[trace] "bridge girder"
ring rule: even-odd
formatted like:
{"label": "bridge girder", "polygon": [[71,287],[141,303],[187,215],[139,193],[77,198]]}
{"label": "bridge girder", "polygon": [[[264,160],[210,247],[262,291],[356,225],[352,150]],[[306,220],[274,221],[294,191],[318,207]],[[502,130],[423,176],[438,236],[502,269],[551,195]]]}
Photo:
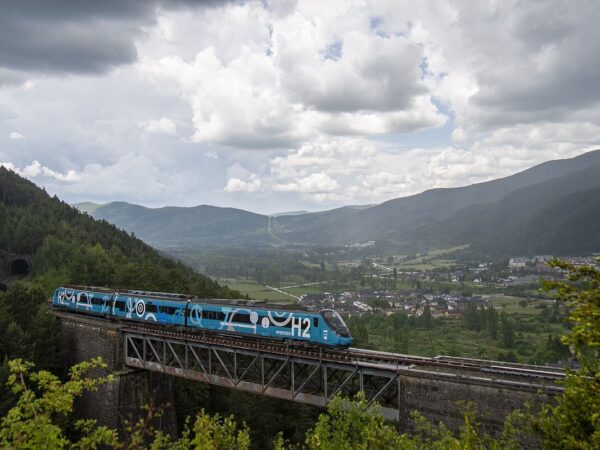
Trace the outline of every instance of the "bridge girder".
{"label": "bridge girder", "polygon": [[324,407],[336,395],[352,396],[360,391],[364,392],[367,400],[379,404],[383,415],[389,420],[399,421],[402,409],[399,366],[390,364],[380,367],[361,361],[344,363],[306,358],[292,354],[284,355],[240,348],[133,333],[124,333],[125,347],[124,357],[126,366],[153,371],[215,385],[242,390],[257,394]]}

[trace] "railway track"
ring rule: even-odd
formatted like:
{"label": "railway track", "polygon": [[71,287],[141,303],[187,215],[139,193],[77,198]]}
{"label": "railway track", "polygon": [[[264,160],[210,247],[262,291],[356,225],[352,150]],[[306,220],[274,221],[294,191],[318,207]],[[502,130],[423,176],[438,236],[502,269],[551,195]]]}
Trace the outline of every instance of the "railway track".
{"label": "railway track", "polygon": [[226,334],[221,334],[206,332],[193,332],[174,327],[155,326],[146,324],[128,324],[123,329],[127,332],[132,332],[164,338],[169,338],[196,342],[249,351],[264,352],[286,356],[291,355],[320,361],[349,363],[356,362],[391,365],[414,370],[443,371],[448,372],[478,375],[497,378],[512,377],[523,378],[531,380],[555,382],[564,379],[565,372],[559,369],[523,364],[446,356],[426,357],[385,352],[357,348],[339,349],[314,346],[301,346],[279,341],[257,338],[239,337]]}

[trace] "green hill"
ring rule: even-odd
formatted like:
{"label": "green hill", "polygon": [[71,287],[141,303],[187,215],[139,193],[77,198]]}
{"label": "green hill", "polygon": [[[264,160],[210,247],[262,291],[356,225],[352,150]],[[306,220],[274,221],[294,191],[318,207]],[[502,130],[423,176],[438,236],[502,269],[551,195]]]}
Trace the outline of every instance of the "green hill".
{"label": "green hill", "polygon": [[238,297],[239,293],[231,291],[205,276],[197,274],[184,265],[161,255],[150,246],[105,221],[98,221],[70,206],[56,197],[50,197],[45,191],[11,171],[0,167],[0,253],[32,254],[32,279],[48,290],[67,283],[106,286],[117,288],[131,288],[192,293],[205,297]]}
{"label": "green hill", "polygon": [[206,205],[186,208],[180,207],[148,208],[123,202],[113,202],[97,208],[92,214],[96,219],[104,219],[119,227],[132,232],[145,241],[161,248],[198,246],[258,246],[272,243],[273,239],[268,233],[268,217],[234,208],[222,208]]}
{"label": "green hill", "polygon": [[411,238],[419,240],[431,240],[446,244],[453,243],[470,243],[473,247],[487,253],[504,255],[546,253],[558,255],[590,253],[600,250],[600,208],[597,207],[600,201],[600,163],[561,177],[516,190],[498,201],[485,204],[473,205],[462,209],[442,221],[433,222],[412,232]]}

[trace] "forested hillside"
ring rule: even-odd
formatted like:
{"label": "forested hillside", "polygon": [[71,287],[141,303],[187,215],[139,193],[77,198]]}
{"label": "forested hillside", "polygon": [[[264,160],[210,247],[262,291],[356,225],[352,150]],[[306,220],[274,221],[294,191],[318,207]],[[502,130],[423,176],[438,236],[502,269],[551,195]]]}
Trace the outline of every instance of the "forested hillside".
{"label": "forested hillside", "polygon": [[8,367],[5,361],[18,357],[34,362],[39,367],[60,373],[62,366],[60,338],[53,316],[49,314],[46,300],[54,288],[66,284],[82,284],[102,286],[192,293],[202,297],[239,297],[240,294],[227,288],[179,263],[160,255],[157,251],[138,239],[104,221],[97,221],[56,198],[51,198],[46,192],[10,171],[0,167],[0,259],[10,254],[32,254],[32,272],[23,280],[9,283],[8,292],[0,292],[0,413],[4,413],[14,399],[5,386]]}
{"label": "forested hillside", "polygon": [[204,297],[215,297],[232,298],[240,295],[206,277],[195,273],[189,268],[163,256],[140,240],[104,221],[97,221],[55,197],[51,197],[43,190],[9,170],[0,167],[0,253],[33,254],[32,274],[37,284],[48,290],[65,283],[107,286],[118,288],[132,288],[191,293]]}
{"label": "forested hillside", "polygon": [[126,230],[135,232],[140,238],[160,248],[178,247],[227,246],[254,246],[267,245],[275,242],[272,236],[268,234],[268,217],[239,209],[210,206],[149,208],[124,202],[113,202],[90,210],[88,205],[83,205],[97,219],[104,219]]}

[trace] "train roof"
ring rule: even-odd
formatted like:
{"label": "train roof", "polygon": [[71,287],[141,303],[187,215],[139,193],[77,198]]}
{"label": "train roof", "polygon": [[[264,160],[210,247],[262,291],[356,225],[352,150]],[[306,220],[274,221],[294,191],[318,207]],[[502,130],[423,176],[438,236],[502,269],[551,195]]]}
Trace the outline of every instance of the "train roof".
{"label": "train roof", "polygon": [[318,312],[313,309],[300,305],[283,304],[269,303],[263,300],[234,299],[200,298],[184,294],[171,293],[152,291],[120,289],[111,289],[103,287],[92,286],[66,285],[65,288],[72,289],[106,293],[111,295],[116,293],[148,298],[149,297],[163,300],[184,301],[190,301],[194,303],[212,304],[226,306],[242,306],[250,308],[260,308],[290,311],[309,312]]}
{"label": "train roof", "polygon": [[211,304],[227,306],[242,306],[259,309],[259,308],[291,311],[312,312],[316,312],[315,310],[301,305],[269,303],[263,300],[230,299],[206,299],[194,298],[191,302],[196,303]]}

